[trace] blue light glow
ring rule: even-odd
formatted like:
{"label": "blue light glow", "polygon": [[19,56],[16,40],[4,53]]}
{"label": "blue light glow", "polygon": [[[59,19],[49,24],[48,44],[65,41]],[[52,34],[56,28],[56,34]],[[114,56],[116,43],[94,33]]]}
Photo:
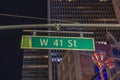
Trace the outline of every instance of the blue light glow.
{"label": "blue light glow", "polygon": [[53,63],[54,62],[58,62],[62,61],[62,58],[52,58]]}
{"label": "blue light glow", "polygon": [[[104,74],[103,73],[105,80],[108,80],[108,76],[105,68],[103,68],[103,72]],[[96,76],[95,80],[101,80],[100,74]],[[96,73],[99,72],[99,69],[96,65],[95,67],[95,71]]]}

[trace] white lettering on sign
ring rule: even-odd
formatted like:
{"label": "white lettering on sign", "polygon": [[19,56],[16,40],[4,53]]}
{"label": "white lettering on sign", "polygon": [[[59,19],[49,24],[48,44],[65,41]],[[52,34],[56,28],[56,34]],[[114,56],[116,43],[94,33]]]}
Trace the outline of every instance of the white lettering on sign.
{"label": "white lettering on sign", "polygon": [[61,40],[56,39],[53,44],[53,45],[58,46],[63,46],[63,41]]}
{"label": "white lettering on sign", "polygon": [[76,43],[78,42],[75,40],[68,40],[68,47],[77,47]]}
{"label": "white lettering on sign", "polygon": [[40,42],[41,46],[47,46],[48,44],[48,39],[40,39]]}

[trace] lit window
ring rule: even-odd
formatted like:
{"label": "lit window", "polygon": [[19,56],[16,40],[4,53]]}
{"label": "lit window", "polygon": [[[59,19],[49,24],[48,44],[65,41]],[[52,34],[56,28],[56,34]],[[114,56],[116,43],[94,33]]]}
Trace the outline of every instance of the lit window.
{"label": "lit window", "polygon": [[45,55],[44,58],[48,58],[48,55]]}
{"label": "lit window", "polygon": [[48,65],[24,65],[23,68],[48,68]]}
{"label": "lit window", "polygon": [[45,56],[24,56],[24,58],[48,58],[48,55],[43,55]]}
{"label": "lit window", "polygon": [[54,62],[58,62],[62,61],[62,58],[52,58],[53,63]]}
{"label": "lit window", "polygon": [[106,2],[108,0],[98,0],[101,2]]}
{"label": "lit window", "polygon": [[101,21],[116,21],[116,19],[112,18],[109,19],[105,18],[107,19],[103,18],[98,18],[100,19],[96,19],[94,20]]}
{"label": "lit window", "polygon": [[108,42],[102,41],[97,42],[96,40],[96,43],[104,44],[108,44],[106,43]]}

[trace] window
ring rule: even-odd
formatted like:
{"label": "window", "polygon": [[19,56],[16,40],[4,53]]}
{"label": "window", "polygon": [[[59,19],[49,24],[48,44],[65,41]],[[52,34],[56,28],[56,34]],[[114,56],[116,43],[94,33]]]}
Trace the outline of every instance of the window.
{"label": "window", "polygon": [[120,56],[120,49],[114,48],[112,48],[112,54],[115,56]]}
{"label": "window", "polygon": [[58,62],[62,61],[62,58],[52,58],[53,63],[54,62]]}
{"label": "window", "polygon": [[98,0],[101,2],[106,2],[108,0]]}

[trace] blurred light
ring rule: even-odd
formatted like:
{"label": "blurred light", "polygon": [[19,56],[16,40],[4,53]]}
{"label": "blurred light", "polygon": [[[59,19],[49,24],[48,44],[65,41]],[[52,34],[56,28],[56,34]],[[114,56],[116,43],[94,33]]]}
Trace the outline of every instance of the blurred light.
{"label": "blurred light", "polygon": [[101,2],[106,2],[108,0],[98,0]]}
{"label": "blurred light", "polygon": [[106,44],[108,43],[104,41],[98,41],[95,43]]}
{"label": "blurred light", "polygon": [[58,62],[62,61],[62,58],[52,58],[53,63],[54,62]]}
{"label": "blurred light", "polygon": [[48,65],[24,65],[23,68],[48,68]]}
{"label": "blurred light", "polygon": [[44,58],[48,58],[48,55],[45,55]]}
{"label": "blurred light", "polygon": [[48,58],[48,55],[40,56],[34,56],[30,55],[32,56],[24,56],[25,59],[30,58],[34,58],[32,59],[37,58]]}

